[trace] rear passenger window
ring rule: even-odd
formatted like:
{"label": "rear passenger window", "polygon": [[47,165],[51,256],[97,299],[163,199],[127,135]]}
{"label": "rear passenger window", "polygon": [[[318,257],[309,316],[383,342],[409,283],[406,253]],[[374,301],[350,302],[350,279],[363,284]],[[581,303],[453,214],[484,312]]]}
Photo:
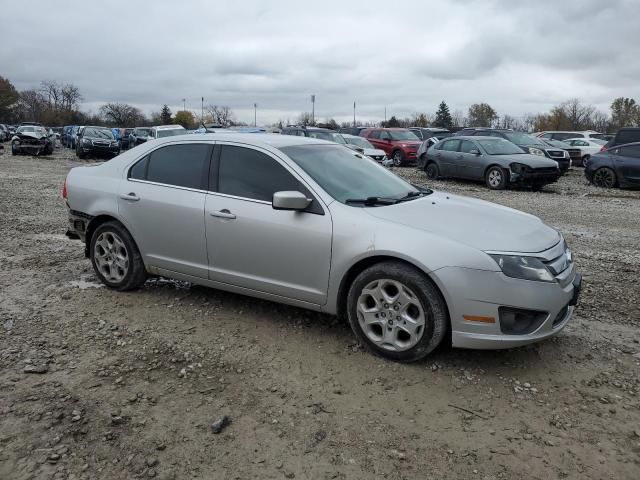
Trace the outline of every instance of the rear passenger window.
{"label": "rear passenger window", "polygon": [[462,140],[460,148],[460,152],[465,153],[470,153],[472,149],[473,150],[477,150],[477,148],[472,142],[467,140]]}
{"label": "rear passenger window", "polygon": [[456,151],[458,150],[458,146],[460,142],[459,140],[449,140],[444,142],[441,148],[441,150],[446,151]]}
{"label": "rear passenger window", "polygon": [[239,197],[272,202],[274,192],[281,191],[302,191],[306,193],[299,181],[292,176],[287,170],[274,159],[264,153],[248,148],[225,145],[221,147],[220,163],[218,178],[218,192]]}
{"label": "rear passenger window", "polygon": [[149,157],[148,155],[142,159],[135,164],[130,170],[129,174],[129,178],[141,180],[145,180],[146,178],[147,169]]}
{"label": "rear passenger window", "polygon": [[380,131],[376,130],[370,133],[368,138],[379,139],[380,137]]}
{"label": "rear passenger window", "polygon": [[208,144],[182,144],[166,146],[152,152],[148,161],[146,180],[164,184],[197,189],[207,189],[208,179],[209,161],[211,148]]}

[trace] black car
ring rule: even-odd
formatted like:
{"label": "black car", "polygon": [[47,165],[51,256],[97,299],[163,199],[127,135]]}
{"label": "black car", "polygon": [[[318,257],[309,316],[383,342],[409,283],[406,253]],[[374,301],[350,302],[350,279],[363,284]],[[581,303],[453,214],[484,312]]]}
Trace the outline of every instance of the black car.
{"label": "black car", "polygon": [[442,128],[434,128],[414,127],[410,127],[409,130],[413,132],[417,137],[423,141],[433,137],[438,138],[436,139],[441,140],[448,137],[453,136],[453,133],[446,129]]}
{"label": "black car", "polygon": [[586,163],[584,172],[587,180],[596,186],[605,188],[624,187],[640,187],[640,141],[628,144],[616,146],[605,151],[599,152],[590,156]]}
{"label": "black car", "polygon": [[560,175],[557,163],[552,160],[539,155],[532,155],[520,147],[504,139],[492,137],[456,136],[442,140],[430,147],[418,161],[418,167],[423,168],[428,178],[433,180],[441,177],[460,178],[485,182],[488,188],[501,191],[511,185],[527,186],[539,191],[544,185],[557,181]]}
{"label": "black car", "polygon": [[566,142],[547,138],[537,137],[538,138],[548,145],[554,147],[564,150],[569,153],[570,163],[571,165],[582,166],[582,153],[581,149],[573,146]]}
{"label": "black car", "polygon": [[367,127],[359,126],[357,127],[344,127],[339,129],[337,133],[343,134],[347,134],[357,136],[359,136],[360,132],[371,127]]}
{"label": "black car", "polygon": [[602,149],[605,150],[612,148],[616,146],[621,145],[638,142],[640,142],[640,128],[636,127],[625,127],[618,130],[615,135]]}
{"label": "black car", "polygon": [[151,127],[136,127],[131,131],[129,135],[128,148],[132,148],[147,141],[150,133],[151,133]]}
{"label": "black car", "polygon": [[76,154],[81,160],[89,156],[98,156],[112,158],[116,156],[120,153],[120,147],[119,143],[115,138],[110,128],[94,126],[85,126],[79,135],[76,147]]}
{"label": "black car", "polygon": [[507,129],[475,128],[466,135],[481,136],[491,136],[505,139],[517,145],[533,155],[543,156],[556,161],[561,172],[565,172],[569,169],[571,161],[568,152],[562,149],[554,147],[548,145],[538,138],[528,134]]}

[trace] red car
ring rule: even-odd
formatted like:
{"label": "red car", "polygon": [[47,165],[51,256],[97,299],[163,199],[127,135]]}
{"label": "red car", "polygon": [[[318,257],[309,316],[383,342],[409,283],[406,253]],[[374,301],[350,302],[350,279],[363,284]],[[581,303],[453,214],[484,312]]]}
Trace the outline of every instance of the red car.
{"label": "red car", "polygon": [[373,128],[360,131],[360,136],[364,137],[377,148],[385,151],[387,156],[392,159],[395,166],[399,166],[407,163],[416,161],[416,153],[421,143],[421,141],[414,133],[407,129],[401,128]]}

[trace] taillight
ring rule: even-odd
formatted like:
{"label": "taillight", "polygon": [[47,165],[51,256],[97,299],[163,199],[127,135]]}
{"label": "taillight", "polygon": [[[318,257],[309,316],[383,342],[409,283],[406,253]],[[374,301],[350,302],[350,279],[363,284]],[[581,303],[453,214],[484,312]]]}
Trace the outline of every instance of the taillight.
{"label": "taillight", "polygon": [[66,177],[65,179],[62,190],[62,196],[64,200],[67,200],[67,182]]}

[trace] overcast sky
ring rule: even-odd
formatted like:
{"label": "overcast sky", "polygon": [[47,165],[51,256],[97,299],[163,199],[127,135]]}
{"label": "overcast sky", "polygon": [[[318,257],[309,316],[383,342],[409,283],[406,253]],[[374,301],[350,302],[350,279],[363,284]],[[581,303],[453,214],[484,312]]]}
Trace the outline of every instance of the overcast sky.
{"label": "overcast sky", "polygon": [[253,103],[258,103],[258,123],[266,124],[311,110],[310,95],[316,93],[316,119],[352,120],[355,100],[358,120],[382,120],[386,104],[388,115],[407,116],[414,112],[434,112],[443,98],[452,109],[465,111],[471,103],[487,102],[501,114],[519,115],[545,111],[561,101],[575,96],[606,111],[613,98],[620,96],[640,97],[640,0],[586,0],[330,1],[225,0],[211,1],[162,1],[56,2],[31,0],[3,2],[0,35],[0,75],[8,77],[19,90],[36,87],[44,79],[75,83],[85,97],[83,108],[96,110],[102,103],[115,101],[135,104],[148,114],[167,102],[174,111],[182,108],[183,97],[188,108],[199,114],[202,95],[207,103],[231,106],[240,120],[253,122]]}

